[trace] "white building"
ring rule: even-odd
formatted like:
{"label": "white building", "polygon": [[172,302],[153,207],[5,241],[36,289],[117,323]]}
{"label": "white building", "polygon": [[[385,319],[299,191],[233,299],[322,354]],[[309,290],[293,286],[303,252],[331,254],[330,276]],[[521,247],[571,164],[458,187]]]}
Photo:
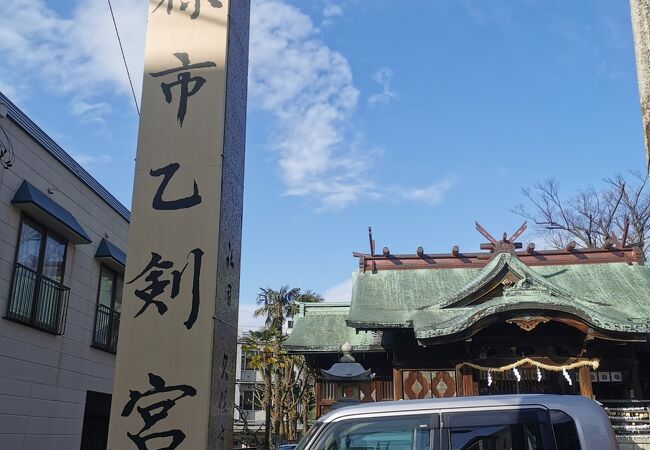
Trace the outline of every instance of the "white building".
{"label": "white building", "polygon": [[242,443],[242,435],[246,433],[246,429],[250,432],[254,432],[258,437],[258,442],[263,442],[264,438],[265,424],[265,412],[261,401],[264,385],[260,371],[250,367],[250,357],[247,358],[242,349],[243,340],[249,332],[245,332],[240,334],[237,347],[237,371],[235,397],[236,406],[234,414],[235,432],[235,447]]}
{"label": "white building", "polygon": [[0,92],[0,208],[0,450],[92,450],[105,448],[118,334],[129,217],[129,211],[5,96]]}

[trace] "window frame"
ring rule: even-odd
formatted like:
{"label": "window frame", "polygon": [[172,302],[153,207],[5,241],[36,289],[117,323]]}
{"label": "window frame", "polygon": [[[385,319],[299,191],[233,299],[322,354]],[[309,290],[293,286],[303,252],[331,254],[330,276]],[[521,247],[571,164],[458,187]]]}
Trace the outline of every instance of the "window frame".
{"label": "window frame", "polygon": [[[13,263],[10,289],[6,311],[4,318],[51,334],[60,335],[64,334],[67,318],[68,301],[63,299],[66,291],[68,296],[70,290],[65,284],[69,240],[41,223],[24,212],[21,212]],[[16,271],[19,265],[23,268],[37,275],[36,284],[30,303],[32,308],[29,320],[22,320],[12,316],[11,309],[14,297]],[[36,305],[43,278],[56,285],[60,290],[56,316],[57,322],[61,322],[61,327],[55,324],[56,331],[38,325],[36,321]],[[18,262],[22,239],[22,233],[25,224],[38,231],[41,235],[38,251],[38,258],[36,271]],[[61,280],[57,281],[43,274],[47,242],[50,237],[54,240],[63,245],[64,249],[62,258],[61,275]]]}
{"label": "window frame", "polygon": [[395,420],[406,419],[418,420],[426,419],[429,423],[429,450],[441,450],[441,439],[440,416],[438,412],[416,411],[412,412],[404,413],[395,412],[384,414],[368,415],[360,417],[349,418],[343,417],[332,422],[326,424],[326,426],[321,428],[309,446],[309,450],[324,450],[324,444],[336,427],[342,424],[355,423],[361,423],[370,421],[377,422],[390,422]]}
{"label": "window frame", "polygon": [[260,352],[254,351],[244,351],[242,348],[241,370],[244,371],[258,371],[259,369],[251,367],[249,367],[248,363],[249,359],[249,355],[251,357]]}
{"label": "window frame", "polygon": [[[113,333],[114,321],[113,316],[115,312],[115,304],[117,289],[117,281],[119,277],[122,277],[122,286],[124,286],[124,278],[122,274],[102,263],[100,267],[96,299],[95,317],[93,327],[93,334],[91,347],[111,353],[116,355],[117,347],[117,340],[119,340],[119,325],[118,327],[116,344],[114,349],[111,348],[111,345]],[[102,278],[102,274],[105,269],[112,274],[111,299],[109,310],[109,320],[107,334],[107,340],[110,341],[106,344],[97,341],[97,323],[100,301]]]}
{"label": "window frame", "polygon": [[549,411],[554,436],[554,440],[557,446],[559,444],[558,439],[558,428],[555,427],[567,424],[569,428],[569,434],[564,436],[570,439],[577,439],[578,448],[583,450],[583,443],[580,439],[580,434],[575,419],[570,415],[564,411],[558,409],[554,409]]}
{"label": "window frame", "polygon": [[[14,262],[14,271],[15,273],[15,268],[18,263],[18,259],[20,248],[23,227],[25,223],[40,232],[44,239],[42,239],[39,245],[39,253],[37,267],[35,271],[38,275],[44,277],[53,282],[59,284],[63,287],[64,283],[69,240],[48,228],[26,214],[21,212],[21,219],[18,231],[17,244],[15,249]],[[64,245],[64,252],[62,262],[61,281],[59,282],[44,275],[43,271],[47,241],[50,236],[55,240]],[[29,269],[28,267],[21,264],[23,266]]]}
{"label": "window frame", "polygon": [[[251,412],[257,412],[264,411],[264,407],[261,403],[262,399],[260,398],[256,399],[256,393],[254,388],[252,389],[240,389],[240,407],[242,411]],[[245,397],[246,393],[250,393],[251,397],[251,403],[252,409],[247,409],[244,407],[245,403]]]}

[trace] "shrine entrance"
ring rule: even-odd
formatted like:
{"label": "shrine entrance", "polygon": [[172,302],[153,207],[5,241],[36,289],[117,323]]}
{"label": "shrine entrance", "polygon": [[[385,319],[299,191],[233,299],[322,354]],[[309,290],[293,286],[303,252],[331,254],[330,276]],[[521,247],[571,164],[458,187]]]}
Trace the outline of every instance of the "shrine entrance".
{"label": "shrine entrance", "polygon": [[577,395],[593,396],[591,373],[600,367],[600,352],[589,351],[585,336],[576,325],[576,321],[564,317],[540,316],[531,311],[530,316],[524,314],[514,317],[503,317],[475,334],[464,343],[465,358],[456,360],[456,368],[463,395],[544,394]]}
{"label": "shrine entrance", "polygon": [[478,380],[478,395],[529,394],[547,394],[580,395],[580,386],[576,374],[568,374],[569,382],[564,374],[560,372],[545,372],[541,377],[536,368],[530,367],[518,368],[520,379],[511,371],[495,373],[488,376],[487,372],[475,370],[473,374],[473,378]]}

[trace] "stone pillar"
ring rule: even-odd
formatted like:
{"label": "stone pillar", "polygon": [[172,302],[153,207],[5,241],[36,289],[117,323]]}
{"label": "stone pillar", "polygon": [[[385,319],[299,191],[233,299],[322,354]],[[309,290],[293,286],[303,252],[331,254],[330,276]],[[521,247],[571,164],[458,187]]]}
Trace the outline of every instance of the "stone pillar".
{"label": "stone pillar", "polygon": [[139,448],[178,448],[198,450],[230,450],[232,446],[237,330],[246,107],[249,11],[249,0],[197,0],[192,2],[148,0],[149,10],[141,113],[125,278],[113,392],[108,447],[112,450],[135,450]]}
{"label": "stone pillar", "polygon": [[631,15],[636,61],[637,74],[640,98],[641,111],[644,134],[646,153],[647,158],[650,158],[650,66],[650,0],[630,0]]}

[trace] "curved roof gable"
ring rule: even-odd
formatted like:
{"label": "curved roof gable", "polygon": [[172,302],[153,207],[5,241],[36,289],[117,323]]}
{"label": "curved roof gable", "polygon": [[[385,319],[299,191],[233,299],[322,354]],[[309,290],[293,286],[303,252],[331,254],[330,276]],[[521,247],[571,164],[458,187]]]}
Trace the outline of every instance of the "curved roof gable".
{"label": "curved roof gable", "polygon": [[347,325],[360,330],[378,330],[394,328],[412,328],[418,339],[434,339],[476,331],[499,317],[522,317],[537,313],[549,317],[572,318],[611,336],[650,334],[650,270],[646,265],[626,261],[582,264],[553,264],[530,266],[511,253],[496,254],[483,268],[389,270],[353,274],[352,300]]}
{"label": "curved roof gable", "polygon": [[433,307],[436,309],[468,306],[485,296],[491,297],[496,289],[502,292],[502,296],[540,295],[570,299],[574,297],[571,293],[549,281],[520,261],[518,256],[505,252],[496,255],[484,268],[480,270],[475,279],[454,292],[436,300],[434,306],[427,306],[418,309],[428,309]]}

